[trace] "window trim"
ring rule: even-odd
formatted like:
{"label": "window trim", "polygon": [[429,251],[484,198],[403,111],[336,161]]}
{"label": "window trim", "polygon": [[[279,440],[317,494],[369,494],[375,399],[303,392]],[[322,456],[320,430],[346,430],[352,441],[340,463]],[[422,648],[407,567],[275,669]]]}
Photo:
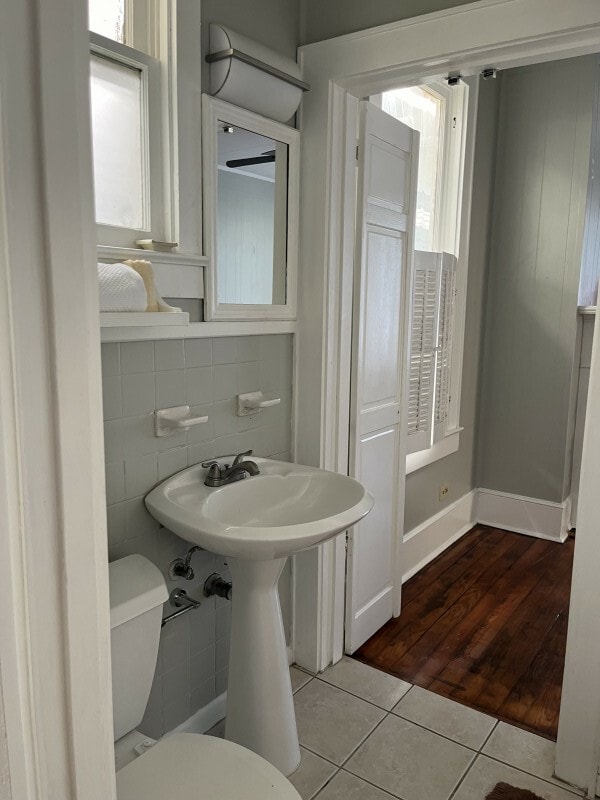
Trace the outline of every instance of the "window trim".
{"label": "window trim", "polygon": [[[468,262],[467,221],[463,212],[470,202],[473,171],[473,142],[477,103],[478,81],[463,80],[458,87],[450,87],[440,80],[418,84],[444,100],[444,114],[441,135],[441,147],[436,208],[441,208],[441,214],[434,221],[434,252],[447,252],[457,257],[450,378],[450,391],[444,436],[426,448],[406,455],[406,473],[409,474],[458,450],[460,426],[460,400],[461,396]],[[376,95],[371,99],[382,107],[382,95]]]}
{"label": "window trim", "polygon": [[[126,19],[126,38],[132,35],[140,51],[111,40],[104,40],[108,49],[127,48],[136,55],[145,55],[140,50],[147,47],[151,51],[160,71],[160,85],[161,103],[157,125],[162,131],[162,152],[156,163],[161,165],[163,215],[162,226],[165,235],[156,237],[179,243],[171,252],[185,266],[188,257],[190,267],[198,267],[198,259],[203,257],[202,216],[201,96],[197,88],[201,85],[202,69],[200,4],[181,3],[170,0],[147,0],[147,4],[140,4],[135,0],[127,0]],[[131,249],[142,255],[132,238],[126,243],[105,237],[98,242],[99,247],[110,248],[115,252],[122,250],[121,258],[128,258]],[[130,14],[127,22],[127,10],[135,5],[136,13],[139,6],[147,5],[142,24],[135,25]],[[174,287],[178,285],[178,272],[174,266],[170,292],[162,292],[166,296],[176,296]],[[98,256],[101,261],[102,255],[99,249]]]}
{"label": "window trim", "polygon": [[460,427],[455,429],[446,431],[444,438],[437,442],[427,449],[417,451],[407,454],[406,459],[406,476],[458,451],[460,444],[460,433],[465,429]]}
{"label": "window trim", "polygon": [[145,221],[146,227],[136,229],[97,223],[97,244],[125,247],[135,247],[136,240],[143,238],[166,239],[171,232],[167,232],[164,196],[163,142],[163,125],[152,125],[152,119],[162,119],[162,108],[160,78],[160,62],[155,58],[121,43],[91,32],[90,37],[90,55],[140,71],[141,80],[142,153],[144,174],[143,203],[148,217]]}
{"label": "window trim", "polygon": [[[446,98],[444,125],[444,161],[442,185],[442,224],[439,228],[435,222],[434,237],[437,252],[449,252],[457,256],[453,328],[452,353],[449,406],[444,437],[426,449],[407,454],[406,463],[406,475],[416,471],[458,450],[461,427],[459,422],[462,385],[469,245],[469,220],[466,213],[471,205],[474,158],[474,147],[476,119],[478,100],[478,77],[463,79],[459,87],[449,87],[440,80],[423,83],[432,91]],[[372,96],[371,100],[381,107],[382,101],[381,94]],[[451,219],[453,235],[447,234]],[[456,121],[455,129],[451,128],[454,117]],[[449,169],[452,177],[447,179]]]}

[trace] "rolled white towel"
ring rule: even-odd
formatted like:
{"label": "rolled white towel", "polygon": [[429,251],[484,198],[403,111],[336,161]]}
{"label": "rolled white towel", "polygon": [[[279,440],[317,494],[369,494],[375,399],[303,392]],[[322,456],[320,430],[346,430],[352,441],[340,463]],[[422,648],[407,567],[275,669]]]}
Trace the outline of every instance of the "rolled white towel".
{"label": "rolled white towel", "polygon": [[100,312],[145,311],[148,303],[147,294],[143,278],[135,270],[123,263],[108,264],[104,263],[98,263],[98,270],[100,305]]}

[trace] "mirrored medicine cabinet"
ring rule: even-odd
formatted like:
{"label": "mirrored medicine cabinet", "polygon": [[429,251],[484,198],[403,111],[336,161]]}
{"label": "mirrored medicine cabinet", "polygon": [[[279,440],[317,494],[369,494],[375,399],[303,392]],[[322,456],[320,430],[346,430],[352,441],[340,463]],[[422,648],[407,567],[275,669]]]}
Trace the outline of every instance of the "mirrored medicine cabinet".
{"label": "mirrored medicine cabinet", "polygon": [[296,317],[296,283],[299,188],[299,134],[297,130],[205,95],[203,99],[203,134],[204,236],[208,265],[205,271],[205,320],[288,320]]}

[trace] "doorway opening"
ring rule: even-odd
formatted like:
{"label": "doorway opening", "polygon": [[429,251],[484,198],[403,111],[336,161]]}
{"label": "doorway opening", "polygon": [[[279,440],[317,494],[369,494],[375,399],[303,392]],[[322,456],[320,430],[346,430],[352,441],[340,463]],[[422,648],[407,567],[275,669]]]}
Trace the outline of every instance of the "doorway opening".
{"label": "doorway opening", "polygon": [[[466,272],[463,320],[457,293],[447,325],[439,280],[431,279],[430,323],[425,318],[427,295],[418,279],[426,262],[414,257],[408,411],[414,416],[407,420],[404,523],[400,560],[403,586],[400,613],[357,647],[355,638],[347,652],[396,676],[555,740],[557,736],[574,541],[566,535],[575,526],[578,475],[594,307],[598,282],[594,179],[590,169],[597,141],[598,56],[513,68],[479,83],[473,174],[473,195],[468,264],[461,264],[461,254],[448,235],[448,215],[436,221],[446,141],[438,132],[437,159],[429,155],[425,172],[430,190],[417,194],[417,229],[425,227],[420,242],[430,254],[449,252]],[[424,138],[430,146],[436,109],[435,85],[403,89],[386,108],[404,121],[419,108],[430,115]],[[442,350],[445,324],[450,331],[464,328],[464,356],[456,373],[452,342],[444,382]],[[457,446],[437,454],[435,448],[449,432]],[[437,414],[443,396],[448,401],[442,428]],[[452,402],[457,403],[455,428],[450,427]],[[385,94],[372,98],[386,111]]]}

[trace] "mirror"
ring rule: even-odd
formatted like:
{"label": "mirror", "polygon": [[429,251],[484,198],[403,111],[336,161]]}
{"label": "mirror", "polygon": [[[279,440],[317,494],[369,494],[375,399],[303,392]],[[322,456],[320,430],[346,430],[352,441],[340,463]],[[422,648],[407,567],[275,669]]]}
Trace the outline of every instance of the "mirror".
{"label": "mirror", "polygon": [[288,145],[219,120],[217,124],[218,155],[217,212],[217,247],[219,276],[217,297],[218,303],[260,305],[285,304],[285,284],[287,240],[287,213]]}
{"label": "mirror", "polygon": [[210,264],[207,270],[205,305],[206,319],[289,319],[295,316],[295,271],[297,238],[297,179],[298,131],[212,98],[205,98],[204,124],[205,170],[205,236]]}

